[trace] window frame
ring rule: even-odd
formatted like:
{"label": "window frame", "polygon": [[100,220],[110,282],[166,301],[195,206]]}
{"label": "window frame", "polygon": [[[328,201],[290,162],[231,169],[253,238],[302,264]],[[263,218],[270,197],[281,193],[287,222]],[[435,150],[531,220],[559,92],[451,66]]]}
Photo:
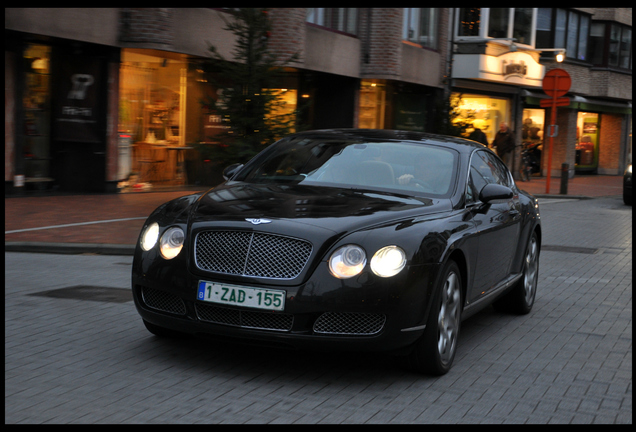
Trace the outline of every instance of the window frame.
{"label": "window frame", "polygon": [[[591,54],[590,50],[592,29],[594,22],[591,14],[570,8],[539,8],[537,15],[540,15],[541,11],[550,10],[550,27],[548,31],[540,30],[549,35],[538,39],[542,42],[535,47],[539,50],[543,48],[561,48],[566,49],[566,61],[572,61],[590,63]],[[553,59],[553,53],[549,51],[541,52],[542,59]],[[546,43],[549,46],[541,46]]]}
{"label": "window frame", "polygon": [[[402,39],[410,43],[418,45],[424,48],[435,50],[439,49],[439,25],[440,16],[438,8],[403,8],[402,35]],[[423,34],[422,29],[423,13],[427,10],[432,16],[428,15],[427,34]],[[408,35],[411,28],[411,22],[416,31],[412,36]],[[429,41],[422,41],[423,36],[431,40]]]}
{"label": "window frame", "polygon": [[358,37],[359,28],[359,19],[358,8],[308,8],[307,16],[305,21],[311,24],[329,29],[333,31]]}
{"label": "window frame", "polygon": [[[538,8],[455,8],[454,20],[455,22],[454,39],[459,40],[482,39],[514,38],[515,32],[515,17],[517,10],[524,9],[531,9],[531,18],[530,29],[527,33],[529,40],[526,42],[516,41],[515,44],[529,47],[534,47],[536,38],[536,25]],[[507,26],[505,35],[494,37],[490,36],[491,13],[493,9],[504,9],[508,11],[507,21]],[[479,17],[479,26],[475,35],[460,35],[462,27],[460,20],[463,15],[462,11],[466,9],[478,10],[478,12],[473,12],[473,17],[478,13]]]}
{"label": "window frame", "polygon": [[[633,59],[632,46],[633,32],[631,27],[623,24],[612,21],[591,21],[590,26],[590,34],[588,44],[588,56],[590,64],[596,68],[603,68],[621,71],[632,71],[632,65]],[[617,57],[616,62],[614,65],[611,58],[612,38],[611,40],[612,28],[618,28],[620,31],[616,40],[617,52]],[[623,36],[626,32],[630,32],[630,37],[629,44],[626,49],[622,49],[623,41]],[[602,32],[595,36],[593,34],[594,27],[599,28],[597,27],[602,26]],[[592,55],[592,52],[597,52],[601,49],[601,54]],[[623,59],[627,65],[622,67]],[[622,55],[621,53],[627,53],[627,56]],[[600,58],[600,61],[596,60]]]}

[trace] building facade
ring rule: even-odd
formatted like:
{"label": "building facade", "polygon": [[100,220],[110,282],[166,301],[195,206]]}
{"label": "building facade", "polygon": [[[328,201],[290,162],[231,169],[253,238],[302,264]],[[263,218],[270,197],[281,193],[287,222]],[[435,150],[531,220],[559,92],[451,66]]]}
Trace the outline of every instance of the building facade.
{"label": "building facade", "polygon": [[[349,127],[433,131],[440,100],[461,96],[461,115],[486,132],[490,142],[501,122],[509,123],[520,144],[531,136],[545,147],[550,108],[543,108],[542,78],[549,69],[563,68],[572,76],[569,105],[558,108],[558,136],[554,137],[552,169],[559,172],[562,163],[569,163],[571,173],[620,174],[631,158],[631,8],[282,8],[270,10],[272,29],[267,46],[282,59],[298,53],[297,60],[285,66],[277,90],[289,112],[298,112],[298,123],[310,129]],[[231,59],[236,36],[224,29],[233,16],[232,9],[198,8],[6,8],[5,13],[5,194],[32,189],[109,192],[127,190],[134,186],[213,183],[220,178],[207,176],[191,143],[214,144],[214,135],[223,127],[221,119],[200,102],[214,92],[200,70],[201,61],[209,58],[209,46],[213,44],[224,58]],[[553,58],[559,47],[566,51],[566,60],[558,64]],[[542,163],[544,175],[547,166],[545,154]]]}

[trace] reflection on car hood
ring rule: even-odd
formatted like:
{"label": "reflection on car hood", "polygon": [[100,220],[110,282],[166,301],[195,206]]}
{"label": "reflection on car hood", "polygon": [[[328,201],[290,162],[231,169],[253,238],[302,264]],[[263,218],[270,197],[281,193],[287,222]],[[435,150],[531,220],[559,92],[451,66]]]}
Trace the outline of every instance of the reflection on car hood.
{"label": "reflection on car hood", "polygon": [[348,230],[377,223],[451,210],[450,200],[437,200],[378,191],[296,185],[266,185],[237,183],[232,185],[224,185],[209,191],[199,201],[191,216],[193,223],[223,221],[243,221],[247,218],[294,221],[337,231]]}

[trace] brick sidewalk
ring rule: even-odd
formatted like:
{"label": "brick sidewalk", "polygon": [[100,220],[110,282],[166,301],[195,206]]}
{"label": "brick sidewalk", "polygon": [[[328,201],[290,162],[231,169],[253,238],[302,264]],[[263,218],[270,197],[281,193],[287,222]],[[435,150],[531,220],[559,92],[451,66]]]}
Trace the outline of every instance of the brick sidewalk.
{"label": "brick sidewalk", "polygon": [[[172,199],[197,191],[186,191],[126,194],[54,196],[5,198],[5,243],[10,242],[82,243],[99,244],[135,245],[144,221],[156,207]],[[7,233],[21,230],[100,221],[114,221],[119,221],[17,232]]]}
{"label": "brick sidewalk", "polygon": [[[130,246],[135,244],[146,217],[159,205],[175,198],[200,191],[193,187],[191,190],[121,194],[97,195],[73,195],[5,197],[5,248],[8,243],[50,243],[112,245],[125,245]],[[578,176],[568,181],[568,197],[589,197],[616,196],[622,194],[622,176]],[[532,178],[531,182],[518,182],[518,187],[540,197],[565,197],[559,194],[560,178],[551,178],[550,195],[546,195],[546,178]],[[73,224],[66,227],[56,226]],[[33,228],[47,228],[35,230]]]}

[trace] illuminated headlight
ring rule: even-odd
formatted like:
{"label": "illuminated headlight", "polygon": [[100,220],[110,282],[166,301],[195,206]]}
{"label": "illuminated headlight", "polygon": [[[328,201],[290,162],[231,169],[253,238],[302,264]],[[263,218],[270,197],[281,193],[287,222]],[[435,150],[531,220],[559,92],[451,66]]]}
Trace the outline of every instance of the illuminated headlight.
{"label": "illuminated headlight", "polygon": [[140,244],[141,248],[145,251],[152,249],[157,242],[159,233],[159,225],[155,222],[148,226],[143,233],[141,237]]}
{"label": "illuminated headlight", "polygon": [[396,246],[387,246],[377,251],[371,260],[370,267],[375,274],[381,277],[390,277],[395,275],[401,271],[406,265],[406,254],[402,249]]}
{"label": "illuminated headlight", "polygon": [[329,267],[331,272],[335,277],[343,279],[349,278],[357,275],[362,271],[366,264],[366,253],[361,247],[354,245],[347,245],[340,248],[333,253],[329,260]]}
{"label": "illuminated headlight", "polygon": [[165,231],[161,237],[160,244],[160,248],[161,254],[164,258],[171,259],[177,256],[181,250],[183,245],[185,236],[183,230],[178,227],[172,227]]}

